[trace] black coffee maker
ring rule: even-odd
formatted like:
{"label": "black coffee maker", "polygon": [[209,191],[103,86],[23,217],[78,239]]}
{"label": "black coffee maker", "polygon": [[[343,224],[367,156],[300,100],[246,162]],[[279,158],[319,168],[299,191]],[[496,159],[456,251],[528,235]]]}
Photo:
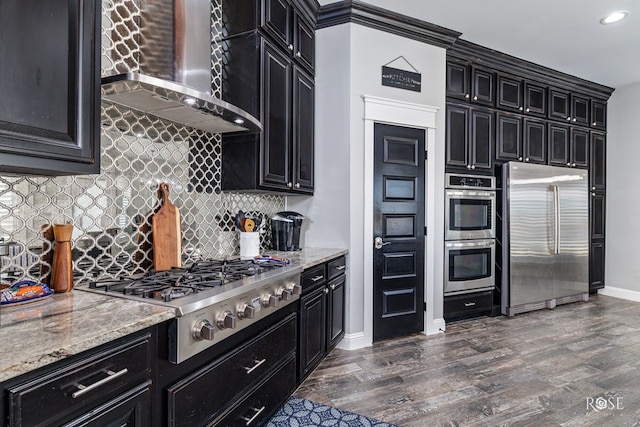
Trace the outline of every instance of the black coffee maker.
{"label": "black coffee maker", "polygon": [[271,218],[272,238],[272,249],[279,251],[297,251],[301,250],[300,243],[300,232],[302,221],[304,220],[304,216],[296,212],[290,211],[282,211],[284,212],[279,212]]}

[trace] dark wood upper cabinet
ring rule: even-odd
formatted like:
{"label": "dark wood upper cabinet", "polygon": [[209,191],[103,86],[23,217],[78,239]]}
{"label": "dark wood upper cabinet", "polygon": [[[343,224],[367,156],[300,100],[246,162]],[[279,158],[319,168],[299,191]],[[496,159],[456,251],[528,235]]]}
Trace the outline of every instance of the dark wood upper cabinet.
{"label": "dark wood upper cabinet", "polygon": [[288,0],[262,0],[262,7],[264,12],[261,16],[261,27],[274,38],[274,40],[283,46],[286,47],[292,44],[292,25],[291,20],[292,8]]}
{"label": "dark wood upper cabinet", "polygon": [[589,143],[589,135],[588,131],[578,128],[572,127],[571,132],[570,155],[570,159],[571,167],[586,168],[588,167]]}
{"label": "dark wood upper cabinet", "polygon": [[447,96],[468,101],[472,103],[493,106],[495,102],[495,75],[493,71],[489,69],[465,62],[450,60],[447,63],[447,77],[446,90]]}
{"label": "dark wood upper cabinet", "polygon": [[523,153],[524,161],[533,163],[546,164],[547,160],[547,136],[546,123],[542,121],[525,118],[523,122]]}
{"label": "dark wood upper cabinet", "polygon": [[449,104],[447,108],[446,129],[446,166],[471,170],[491,170],[493,163],[494,114],[491,110],[482,108],[471,108],[463,105]]}
{"label": "dark wood upper cabinet", "polygon": [[549,103],[548,112],[549,118],[563,121],[570,123],[571,119],[570,102],[570,96],[569,92],[554,88],[549,88]]}
{"label": "dark wood upper cabinet", "polygon": [[571,115],[571,122],[572,124],[588,126],[590,124],[589,119],[589,98],[574,94],[572,94],[571,97],[572,112]]}
{"label": "dark wood upper cabinet", "polygon": [[569,127],[552,123],[548,123],[548,142],[549,146],[548,155],[548,163],[551,165],[562,166],[566,166],[569,161],[569,141],[570,131]]}
{"label": "dark wood upper cabinet", "polygon": [[497,107],[501,109],[505,109],[520,112],[524,111],[523,88],[523,83],[522,79],[515,77],[502,74],[497,74]]}
{"label": "dark wood upper cabinet", "polygon": [[590,135],[591,139],[590,144],[590,160],[589,162],[591,191],[604,191],[606,188],[606,137],[604,133],[596,132],[592,131]]}
{"label": "dark wood upper cabinet", "polygon": [[520,116],[499,112],[496,115],[497,128],[496,139],[496,158],[500,160],[509,161],[522,161],[522,119]]}
{"label": "dark wood upper cabinet", "polygon": [[591,100],[591,127],[602,130],[606,129],[606,115],[607,105],[605,101]]}
{"label": "dark wood upper cabinet", "polygon": [[528,115],[533,115],[546,118],[547,110],[547,90],[546,86],[527,81],[524,82],[524,113]]}
{"label": "dark wood upper cabinet", "polygon": [[59,0],[47,2],[32,0],[2,0],[0,7],[0,173],[50,175],[94,174],[100,172],[100,43],[101,19],[100,4],[89,0]]}

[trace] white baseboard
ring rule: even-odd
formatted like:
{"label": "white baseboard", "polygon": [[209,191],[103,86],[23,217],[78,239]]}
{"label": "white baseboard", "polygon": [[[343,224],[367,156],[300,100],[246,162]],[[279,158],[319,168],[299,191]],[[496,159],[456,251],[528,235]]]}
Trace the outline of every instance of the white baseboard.
{"label": "white baseboard", "polygon": [[427,325],[425,332],[426,335],[431,335],[445,332],[446,330],[446,323],[444,319],[442,318],[438,318],[440,319],[434,319],[432,325]]}
{"label": "white baseboard", "polygon": [[607,286],[604,288],[598,290],[598,294],[608,296],[629,300],[637,302],[640,302],[640,292],[622,288]]}
{"label": "white baseboard", "polygon": [[337,348],[345,350],[354,350],[362,348],[371,346],[372,343],[366,341],[364,332],[359,332],[351,334],[345,334],[344,338],[338,343]]}

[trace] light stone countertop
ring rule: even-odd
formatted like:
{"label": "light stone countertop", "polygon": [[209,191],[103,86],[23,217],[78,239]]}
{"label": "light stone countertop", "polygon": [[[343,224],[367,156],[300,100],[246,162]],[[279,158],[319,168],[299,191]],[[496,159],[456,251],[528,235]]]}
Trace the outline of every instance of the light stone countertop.
{"label": "light stone countertop", "polygon": [[0,382],[30,371],[50,364],[169,319],[174,318],[175,310],[171,308],[114,297],[104,296],[75,289],[70,292],[62,294],[56,294],[41,301],[37,301],[12,307],[0,307]]}
{"label": "light stone countertop", "polygon": [[[12,307],[6,306],[0,307],[0,382],[66,358],[175,317],[175,309],[168,307],[83,291],[77,288],[68,293],[54,295],[43,300]],[[293,252],[283,252],[264,250],[264,254],[290,259],[292,265],[306,269],[348,253],[347,249],[325,248],[306,248],[301,251]]]}

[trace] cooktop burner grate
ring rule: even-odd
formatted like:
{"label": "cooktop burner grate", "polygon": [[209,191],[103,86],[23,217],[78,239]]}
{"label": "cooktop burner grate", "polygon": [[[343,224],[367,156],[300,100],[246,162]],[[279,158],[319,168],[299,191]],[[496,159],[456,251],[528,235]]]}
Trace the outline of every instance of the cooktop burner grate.
{"label": "cooktop burner grate", "polygon": [[286,262],[271,259],[259,260],[224,259],[226,260],[208,260],[198,261],[185,267],[168,270],[152,270],[143,274],[93,280],[89,282],[89,289],[99,289],[109,292],[116,292],[146,298],[158,299],[166,302],[207,289],[221,286],[227,283],[255,275],[268,270],[284,266]]}

